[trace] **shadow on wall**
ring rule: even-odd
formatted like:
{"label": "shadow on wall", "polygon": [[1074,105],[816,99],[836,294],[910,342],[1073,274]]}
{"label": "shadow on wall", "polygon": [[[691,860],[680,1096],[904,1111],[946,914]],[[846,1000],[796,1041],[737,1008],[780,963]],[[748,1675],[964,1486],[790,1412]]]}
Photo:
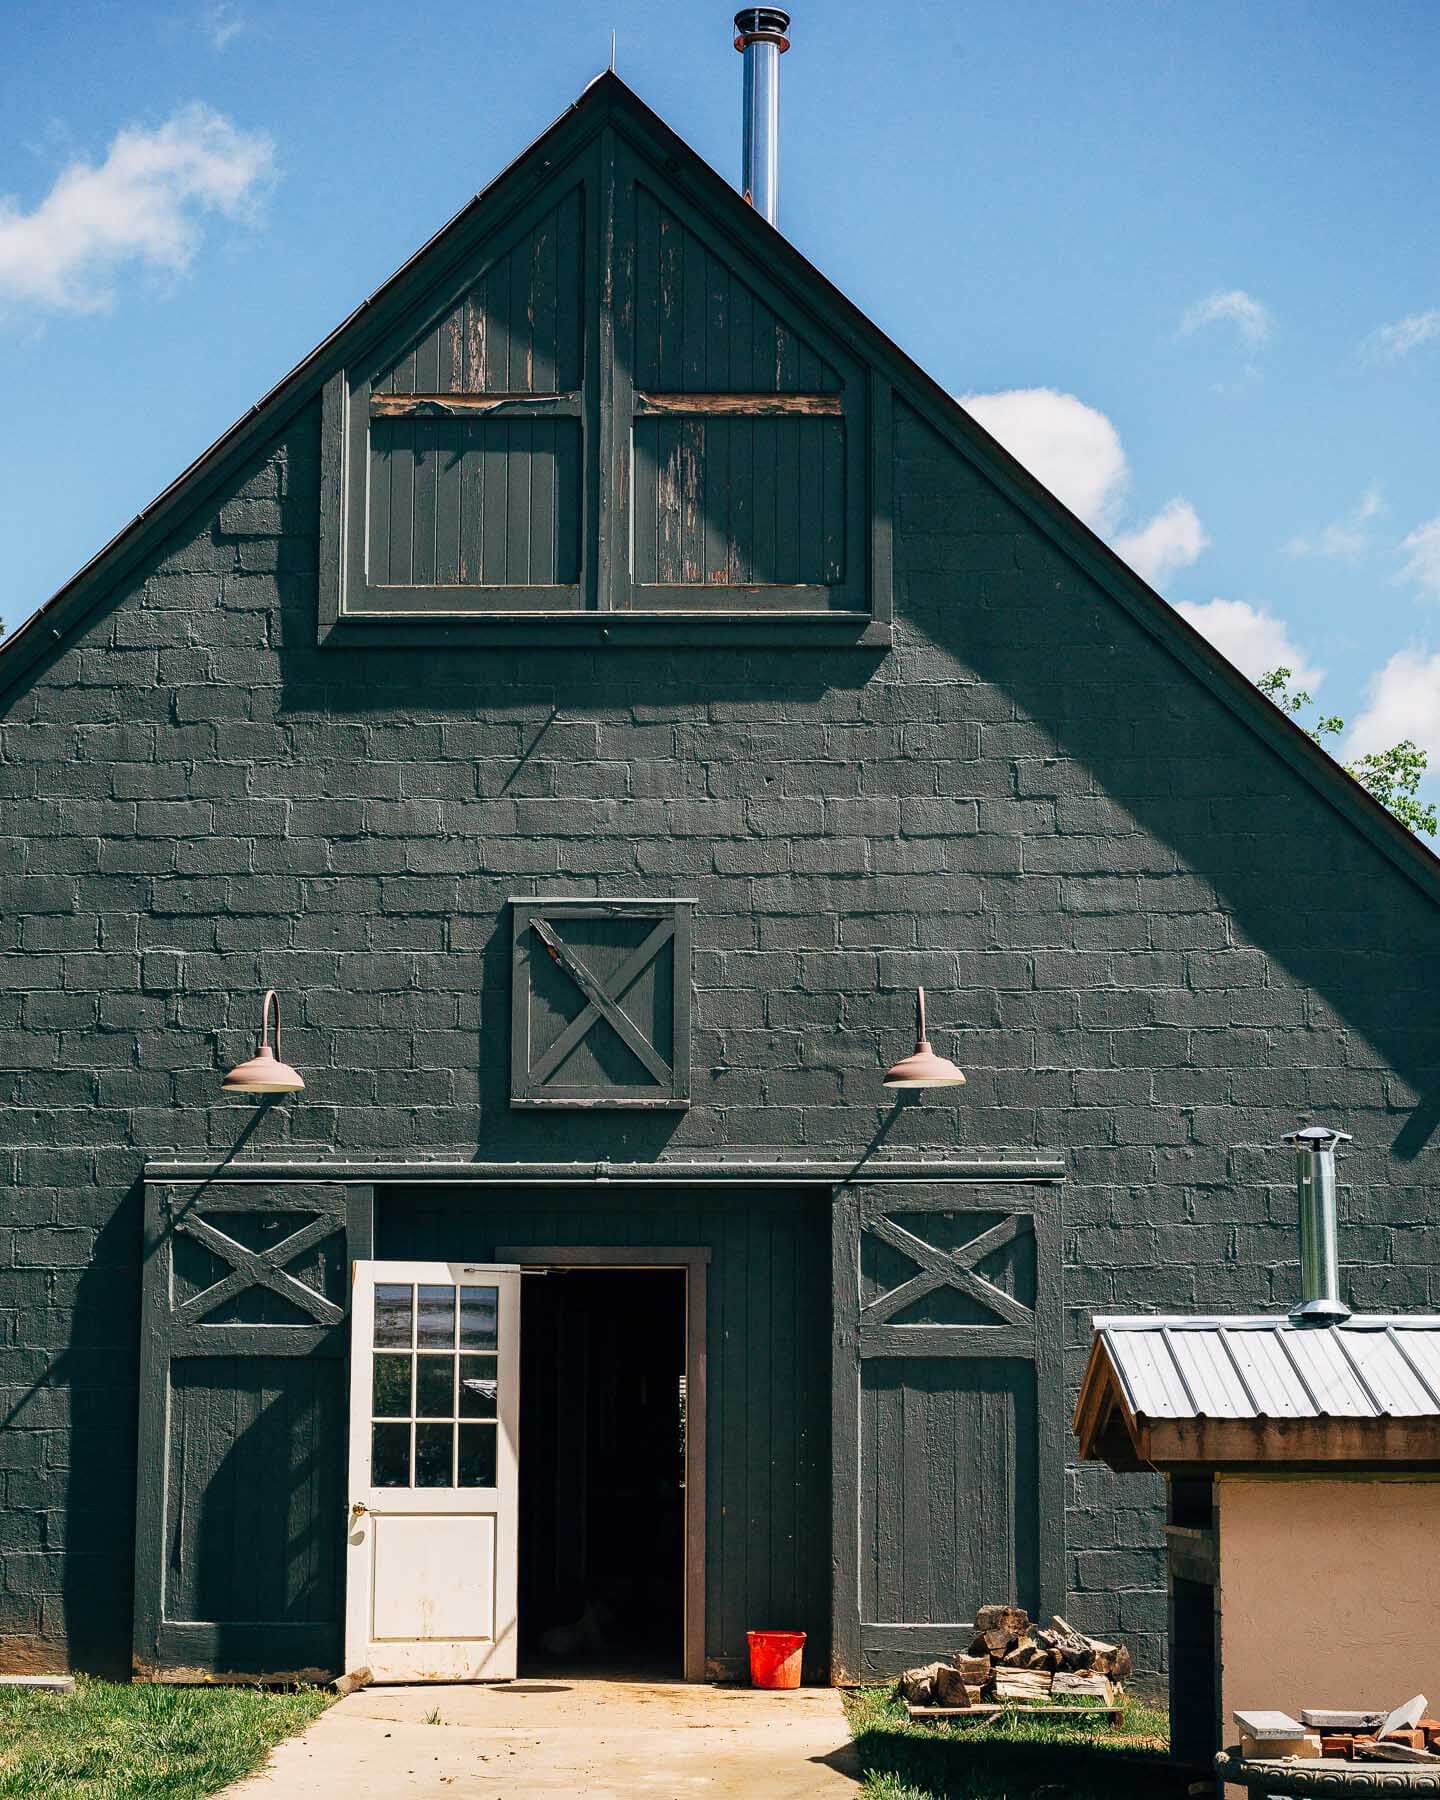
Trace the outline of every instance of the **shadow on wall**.
{"label": "shadow on wall", "polygon": [[[897,649],[891,653],[493,651],[478,666],[449,652],[318,651],[310,581],[286,582],[279,622],[282,717],[305,736],[305,723],[414,713],[415,723],[397,727],[396,755],[471,760],[475,797],[516,801],[512,833],[463,845],[481,902],[460,935],[485,961],[476,996],[481,1108],[494,1149],[519,1156],[554,1145],[554,1119],[507,1116],[508,891],[700,892],[712,915],[748,904],[744,875],[721,879],[700,833],[686,837],[685,803],[730,795],[743,805],[747,843],[820,832],[786,782],[787,743],[818,716],[873,725],[893,738],[892,760],[911,754],[901,727],[953,727],[935,757],[952,798],[974,800],[978,833],[950,840],[943,872],[910,878],[911,905],[971,916],[971,936],[933,941],[1028,957],[1023,1025],[1039,1024],[1040,1064],[1013,1064],[1023,1031],[982,990],[995,972],[963,957],[954,1004],[961,1064],[999,1071],[998,1083],[971,1078],[964,1130],[970,1142],[1069,1144],[1079,1096],[1046,1073],[1082,1067],[1158,1071],[1155,1094],[1189,1109],[1194,1136],[1173,1147],[1183,1180],[1228,1181],[1237,1116],[1253,1117],[1258,1144],[1309,1111],[1390,1115],[1395,1157],[1417,1158],[1440,1123],[1440,1036],[1429,1017],[1440,964],[1440,911],[1274,753],[903,406],[897,410]],[[585,1154],[652,1155],[672,1136],[703,1143],[696,1113],[566,1121]],[[556,794],[556,767],[592,756],[597,720],[618,721],[629,788]],[[1033,1138],[1017,1137],[1007,1070],[1034,1078]],[[696,1072],[726,1060],[719,1034],[696,1043]],[[1217,1107],[1227,1141],[1205,1141],[1202,1108]],[[297,454],[314,456],[315,419],[293,428]],[[813,1046],[822,1060],[837,1047],[833,1027],[818,1027]],[[835,888],[861,908],[879,882]],[[581,877],[550,875],[554,843]]]}
{"label": "shadow on wall", "polygon": [[[40,1666],[53,1667],[56,1654],[67,1654],[71,1668],[122,1679],[129,1674],[136,1471],[137,1313],[142,1238],[143,1184],[135,1182],[99,1231],[92,1259],[81,1270],[52,1273],[49,1318],[68,1331],[68,1340],[35,1388],[5,1417],[5,1430],[22,1436],[31,1402],[62,1401],[69,1406],[70,1433],[35,1433],[35,1456],[46,1458],[43,1467],[26,1472],[44,1512],[46,1547],[61,1565],[58,1593],[42,1596],[43,1644]],[[6,1643],[5,1667],[15,1667],[15,1641]],[[68,1454],[68,1466],[51,1467],[50,1453]],[[14,1575],[18,1559],[7,1559],[7,1579]],[[74,1280],[69,1296],[55,1291]]]}
{"label": "shadow on wall", "polygon": [[[1123,1022],[1177,1035],[1172,1056],[1152,1034],[1153,1066],[1229,1071],[1229,1089],[1192,1095],[1282,1119],[1310,1109],[1405,1114],[1390,1149],[1411,1160],[1429,1143],[1440,1115],[1440,1033],[1433,1023],[1433,996],[1440,969],[1440,909],[1114,602],[1028,528],[1019,514],[903,407],[896,412],[902,498],[896,538],[898,599],[919,642],[900,657],[900,679],[979,681],[1005,697],[1014,712],[981,732],[981,777],[993,743],[1010,771],[1009,791],[994,789],[986,810],[1025,837],[1024,881],[1049,887],[1074,936],[1037,961],[1037,983],[1063,993],[1083,971],[1088,986],[1151,988],[1151,1009]],[[1111,952],[1111,978],[1097,985],[1085,959],[1102,949]],[[906,511],[925,522],[956,521],[946,532],[910,527]],[[1083,993],[1075,1023],[1087,1023]],[[1295,983],[1275,981],[1273,964]]]}

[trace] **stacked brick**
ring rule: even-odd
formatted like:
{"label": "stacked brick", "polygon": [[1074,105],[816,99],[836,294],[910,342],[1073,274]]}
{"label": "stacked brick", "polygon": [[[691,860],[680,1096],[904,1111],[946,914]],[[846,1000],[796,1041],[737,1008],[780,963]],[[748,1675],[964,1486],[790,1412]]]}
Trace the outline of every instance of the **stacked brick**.
{"label": "stacked brick", "polygon": [[[0,1632],[10,1666],[124,1667],[128,1650],[140,1238],[137,1178],[147,1157],[555,1155],[554,1122],[509,1111],[506,898],[517,893],[690,895],[696,902],[694,1105],[680,1118],[591,1117],[571,1125],[562,1154],[588,1159],[710,1152],[860,1155],[882,1131],[885,1153],[1050,1149],[1064,1155],[1068,1383],[1078,1382],[1095,1310],[1271,1308],[1293,1297],[1294,1200],[1277,1136],[1314,1108],[1355,1134],[1343,1250],[1352,1304],[1383,1310],[1440,1303],[1429,1159],[1440,1042],[1434,1015],[1440,924],[1436,906],[903,406],[896,421],[897,646],[892,652],[319,650],[316,643],[318,411],[310,404],[281,426],[270,451],[142,564],[118,568],[110,595],[0,702],[0,1180],[0,1317],[6,1430],[0,1434]],[[1166,1620],[1157,1487],[1085,1467],[1068,1478],[1069,1619],[1159,1669]],[[286,1052],[306,1075],[305,1105],[255,1114],[221,1102],[218,1074],[252,1048],[257,992],[269,984],[286,992]],[[968,1074],[961,1102],[892,1109],[877,1074],[903,1042],[915,984],[926,985],[936,1041]]]}

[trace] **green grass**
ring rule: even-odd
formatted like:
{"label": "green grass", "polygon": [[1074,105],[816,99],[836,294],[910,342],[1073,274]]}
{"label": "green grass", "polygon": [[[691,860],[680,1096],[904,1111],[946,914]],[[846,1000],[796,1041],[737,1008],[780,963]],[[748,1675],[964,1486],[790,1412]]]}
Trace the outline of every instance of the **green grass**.
{"label": "green grass", "polygon": [[1186,1779],[1168,1767],[1168,1720],[1165,1711],[1128,1699],[1121,1729],[1026,1718],[1018,1712],[989,1725],[911,1724],[900,1701],[889,1688],[864,1688],[845,1695],[845,1708],[865,1776],[862,1792],[866,1800],[1184,1800]]}
{"label": "green grass", "polygon": [[72,1696],[0,1688],[0,1800],[199,1800],[256,1769],[272,1746],[304,1726],[324,1710],[329,1698],[315,1689],[276,1693],[241,1687],[172,1688],[148,1684],[115,1684],[79,1678]]}

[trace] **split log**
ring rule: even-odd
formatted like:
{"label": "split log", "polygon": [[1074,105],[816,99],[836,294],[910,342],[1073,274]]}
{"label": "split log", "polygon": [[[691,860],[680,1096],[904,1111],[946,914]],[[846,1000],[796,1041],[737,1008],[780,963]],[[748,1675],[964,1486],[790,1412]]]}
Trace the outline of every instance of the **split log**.
{"label": "split log", "polygon": [[1091,1696],[1101,1698],[1107,1706],[1114,1704],[1114,1695],[1111,1683],[1105,1676],[1087,1672],[1058,1671],[1053,1675],[1052,1692],[1055,1696]]}
{"label": "split log", "polygon": [[[948,1708],[969,1708],[972,1703],[972,1685],[968,1683],[960,1670],[937,1663],[932,1682],[936,1704]],[[977,1684],[973,1689],[973,1699],[979,1699],[980,1690]]]}
{"label": "split log", "polygon": [[946,1666],[938,1661],[927,1665],[914,1667],[903,1672],[899,1679],[900,1690],[909,1704],[925,1706],[936,1704],[936,1675]]}
{"label": "split log", "polygon": [[970,1655],[957,1652],[952,1659],[953,1665],[963,1676],[967,1683],[973,1685],[981,1685],[989,1678],[991,1664],[988,1655]]}
{"label": "split log", "polygon": [[969,1647],[968,1654],[977,1657],[983,1656],[1000,1659],[1016,1646],[1020,1640],[1015,1634],[1000,1628],[992,1628],[976,1634]]}
{"label": "split log", "polygon": [[992,1630],[1002,1630],[1018,1637],[1026,1636],[1031,1628],[1031,1622],[1025,1609],[1014,1605],[984,1605],[977,1610],[974,1623],[977,1632],[982,1633]]}
{"label": "split log", "polygon": [[1090,1639],[1089,1644],[1091,1654],[1088,1666],[1091,1670],[1122,1682],[1131,1674],[1133,1665],[1131,1654],[1125,1646],[1104,1643],[1098,1640]]}
{"label": "split log", "polygon": [[1004,1653],[1000,1660],[1004,1667],[1027,1668],[1037,1664],[1044,1667],[1043,1654],[1032,1639],[1027,1637],[1021,1639],[1015,1647]]}
{"label": "split log", "polygon": [[1000,1668],[995,1671],[992,1684],[995,1699],[1033,1700],[1048,1697],[1052,1690],[1053,1677],[1049,1671],[1030,1669],[1012,1669]]}
{"label": "split log", "polygon": [[1085,1635],[1079,1632],[1063,1618],[1057,1615],[1052,1617],[1048,1631],[1055,1639],[1057,1647],[1077,1653],[1088,1652],[1090,1641]]}

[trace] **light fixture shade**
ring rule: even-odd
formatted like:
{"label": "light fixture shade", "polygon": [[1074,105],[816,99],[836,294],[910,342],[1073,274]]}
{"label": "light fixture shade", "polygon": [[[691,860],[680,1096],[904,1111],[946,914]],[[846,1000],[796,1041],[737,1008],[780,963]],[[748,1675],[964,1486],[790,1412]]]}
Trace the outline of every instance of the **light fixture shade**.
{"label": "light fixture shade", "polygon": [[255,1056],[232,1069],[222,1082],[222,1091],[236,1093],[277,1093],[298,1091],[304,1088],[303,1078],[292,1067],[276,1058],[269,1045],[265,1043],[260,1046]]}
{"label": "light fixture shade", "polygon": [[967,1078],[953,1062],[935,1053],[926,1033],[924,988],[917,988],[917,1044],[913,1052],[893,1065],[885,1075],[883,1085],[891,1089],[946,1087],[963,1085]]}
{"label": "light fixture shade", "polygon": [[[288,1093],[302,1090],[305,1084],[298,1072],[280,1059],[280,1012],[278,996],[274,990],[267,990],[262,1003],[261,1039],[254,1057],[233,1068],[222,1080],[222,1092],[250,1094]],[[271,1048],[269,1025],[272,1008],[274,1013],[274,1049]]]}

